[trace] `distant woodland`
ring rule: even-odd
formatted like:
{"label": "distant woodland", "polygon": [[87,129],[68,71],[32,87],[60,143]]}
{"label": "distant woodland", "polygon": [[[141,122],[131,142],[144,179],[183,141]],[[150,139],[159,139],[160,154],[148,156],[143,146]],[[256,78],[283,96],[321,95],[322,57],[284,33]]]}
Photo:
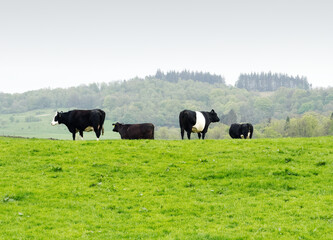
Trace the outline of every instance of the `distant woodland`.
{"label": "distant woodland", "polygon": [[258,91],[262,92],[271,91],[275,91],[282,87],[291,88],[295,88],[308,90],[312,87],[308,82],[306,77],[301,77],[297,76],[295,77],[284,74],[276,74],[278,73],[272,74],[271,72],[267,73],[262,72],[262,73],[241,74],[238,80],[235,85],[239,88],[244,88],[250,91]]}
{"label": "distant woodland", "polygon": [[184,109],[208,111],[213,109],[218,113],[222,123],[228,125],[234,122],[251,122],[261,128],[263,133],[265,128],[276,125],[267,136],[300,136],[294,133],[285,133],[288,129],[287,119],[289,119],[289,127],[295,124],[294,119],[301,119],[305,116],[309,116],[317,121],[317,125],[326,125],[319,135],[333,134],[332,116],[333,108],[333,88],[312,89],[305,77],[290,77],[286,75],[268,73],[241,75],[235,86],[227,86],[223,77],[208,73],[184,71],[180,72],[175,71],[164,73],[158,69],[156,74],[143,79],[135,78],[130,80],[98,84],[96,83],[64,89],[44,89],[17,94],[0,93],[0,114],[12,114],[41,109],[61,110],[78,108],[83,109],[100,108],[106,111],[109,120],[127,123],[151,122],[160,128],[178,127],[178,113]]}
{"label": "distant woodland", "polygon": [[225,79],[219,75],[212,74],[208,73],[198,72],[193,72],[185,70],[181,72],[171,71],[166,73],[166,74],[160,70],[158,70],[153,78],[167,81],[176,83],[180,80],[191,80],[199,82],[203,82],[212,84],[219,83],[225,84]]}

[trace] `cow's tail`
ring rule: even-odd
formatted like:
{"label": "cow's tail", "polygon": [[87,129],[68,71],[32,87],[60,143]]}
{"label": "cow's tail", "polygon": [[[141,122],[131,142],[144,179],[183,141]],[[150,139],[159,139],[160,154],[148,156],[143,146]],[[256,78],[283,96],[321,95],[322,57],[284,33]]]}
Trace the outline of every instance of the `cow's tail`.
{"label": "cow's tail", "polygon": [[182,129],[182,126],[184,126],[184,122],[183,124],[184,120],[183,120],[186,116],[187,118],[187,113],[184,109],[181,113],[180,111],[179,118],[179,124]]}
{"label": "cow's tail", "polygon": [[104,134],[104,128],[103,124],[104,126],[105,116],[105,112],[101,110],[101,121],[100,128],[99,131],[100,129],[103,136]]}

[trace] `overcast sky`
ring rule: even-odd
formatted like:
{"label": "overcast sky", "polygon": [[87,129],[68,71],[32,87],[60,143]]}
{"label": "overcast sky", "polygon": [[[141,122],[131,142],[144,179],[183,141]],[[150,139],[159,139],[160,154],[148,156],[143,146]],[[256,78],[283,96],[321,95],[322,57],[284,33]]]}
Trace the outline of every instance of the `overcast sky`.
{"label": "overcast sky", "polygon": [[238,0],[170,0],[166,1],[150,0],[90,0],[56,0],[12,0],[0,2],[0,92],[14,93],[43,88],[67,87],[98,82],[108,82],[152,75],[159,69],[165,72],[172,70],[204,71],[224,76],[228,84],[234,84],[240,73],[263,72],[284,73],[295,76],[306,76],[313,87],[322,87],[333,86],[333,1],[329,0]]}

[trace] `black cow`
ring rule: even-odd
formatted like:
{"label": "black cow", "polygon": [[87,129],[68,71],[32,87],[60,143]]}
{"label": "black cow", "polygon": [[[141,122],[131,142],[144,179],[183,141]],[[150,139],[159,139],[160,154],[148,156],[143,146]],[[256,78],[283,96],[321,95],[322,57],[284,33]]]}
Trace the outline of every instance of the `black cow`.
{"label": "black cow", "polygon": [[101,134],[104,134],[104,130],[103,126],[105,118],[105,112],[100,109],[95,109],[93,110],[74,110],[66,112],[57,112],[52,122],[51,123],[53,126],[59,124],[65,124],[70,132],[72,133],[73,140],[75,140],[75,136],[78,131],[83,140],[83,131],[89,132],[90,131],[95,131],[96,135],[98,141]]}
{"label": "black cow", "polygon": [[131,124],[123,124],[118,122],[113,124],[114,128],[113,131],[115,132],[119,132],[121,139],[154,139],[154,125],[151,123]]}
{"label": "black cow", "polygon": [[188,139],[190,139],[191,132],[198,133],[198,138],[200,139],[202,133],[202,139],[204,139],[210,123],[213,122],[219,122],[220,119],[218,117],[214,110],[211,110],[210,112],[185,110],[181,111],[179,117],[179,122],[181,130],[181,136],[183,140],[184,138],[184,130],[185,132],[186,130]]}
{"label": "black cow", "polygon": [[238,138],[247,139],[247,138],[251,139],[252,137],[253,132],[253,128],[252,124],[248,123],[238,124],[239,123],[234,123],[230,126],[229,133],[230,137],[233,138]]}

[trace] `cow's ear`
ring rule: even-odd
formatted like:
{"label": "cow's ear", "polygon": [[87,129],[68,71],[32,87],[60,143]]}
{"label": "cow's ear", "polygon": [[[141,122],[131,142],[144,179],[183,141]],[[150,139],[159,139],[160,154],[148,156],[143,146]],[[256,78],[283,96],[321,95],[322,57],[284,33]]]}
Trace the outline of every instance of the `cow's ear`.
{"label": "cow's ear", "polygon": [[213,110],[212,108],[211,113],[215,113],[214,108]]}

